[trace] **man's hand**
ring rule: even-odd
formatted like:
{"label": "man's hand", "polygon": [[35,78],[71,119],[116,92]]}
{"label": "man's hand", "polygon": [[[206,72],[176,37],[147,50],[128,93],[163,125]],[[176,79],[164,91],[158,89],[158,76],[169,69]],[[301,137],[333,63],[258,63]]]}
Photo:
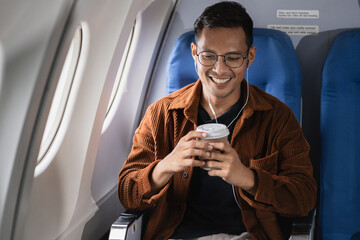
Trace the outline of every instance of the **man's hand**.
{"label": "man's hand", "polygon": [[154,169],[152,175],[152,188],[158,189],[164,186],[170,179],[174,173],[182,171],[188,167],[203,167],[206,163],[198,158],[210,158],[210,151],[214,148],[208,142],[196,140],[198,139],[206,137],[206,133],[191,131],[183,137],[182,137],[176,146],[170,154],[166,156],[163,160],[158,163]]}
{"label": "man's hand", "polygon": [[216,176],[220,177],[228,183],[241,188],[249,192],[250,194],[255,195],[256,191],[256,186],[255,175],[252,170],[248,168],[242,164],[236,151],[231,146],[228,142],[213,142],[215,143],[210,143],[216,151],[211,151],[210,157],[207,157],[206,163],[204,167],[212,169],[207,173],[211,176]]}

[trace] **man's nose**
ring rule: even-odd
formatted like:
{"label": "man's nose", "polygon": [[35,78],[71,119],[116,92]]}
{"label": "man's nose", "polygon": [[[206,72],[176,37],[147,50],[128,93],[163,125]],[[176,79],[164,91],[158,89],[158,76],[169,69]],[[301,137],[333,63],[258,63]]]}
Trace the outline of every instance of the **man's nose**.
{"label": "man's nose", "polygon": [[219,74],[223,73],[228,71],[229,67],[225,64],[225,56],[218,56],[218,58],[216,62],[213,67],[214,71],[218,73]]}

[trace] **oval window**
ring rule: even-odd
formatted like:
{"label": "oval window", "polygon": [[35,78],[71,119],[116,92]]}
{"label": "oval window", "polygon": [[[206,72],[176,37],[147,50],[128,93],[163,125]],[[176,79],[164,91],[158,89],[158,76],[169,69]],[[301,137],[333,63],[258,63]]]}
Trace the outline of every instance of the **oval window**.
{"label": "oval window", "polygon": [[81,51],[82,39],[82,29],[80,26],[75,32],[72,41],[68,50],[64,64],[61,71],[57,86],[55,92],[46,124],[43,136],[38,157],[38,163],[44,158],[46,154],[49,150],[55,138],[63,118],[68,99],[75,74],[80,56]]}
{"label": "oval window", "polygon": [[121,60],[116,77],[111,94],[109,102],[106,113],[106,117],[108,115],[111,108],[114,104],[115,99],[118,92],[121,80],[125,65],[127,59],[129,54],[131,43],[133,38],[134,28],[136,26],[134,26],[131,31],[125,47],[124,53]]}
{"label": "oval window", "polygon": [[135,22],[133,27],[128,38],[118,69],[113,86],[109,101],[107,108],[104,122],[102,130],[103,133],[107,128],[111,122],[116,112],[117,106],[119,104],[119,100],[120,96],[119,92],[121,92],[120,87],[121,79],[122,79],[125,66],[127,60],[131,49],[131,44],[134,36],[134,32],[136,24],[136,22]]}

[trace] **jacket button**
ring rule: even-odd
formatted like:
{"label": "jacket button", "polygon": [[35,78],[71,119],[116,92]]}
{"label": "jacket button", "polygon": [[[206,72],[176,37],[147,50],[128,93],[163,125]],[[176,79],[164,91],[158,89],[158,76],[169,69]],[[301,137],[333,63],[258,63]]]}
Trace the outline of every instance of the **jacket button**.
{"label": "jacket button", "polygon": [[187,172],[183,172],[183,177],[186,178],[188,177],[188,173]]}

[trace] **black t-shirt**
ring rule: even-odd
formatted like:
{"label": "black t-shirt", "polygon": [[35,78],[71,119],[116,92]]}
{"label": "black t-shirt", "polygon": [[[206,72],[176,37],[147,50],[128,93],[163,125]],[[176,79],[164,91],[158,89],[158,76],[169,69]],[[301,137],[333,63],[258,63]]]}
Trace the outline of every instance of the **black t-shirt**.
{"label": "black t-shirt", "polygon": [[[212,234],[223,233],[238,235],[246,231],[242,219],[241,211],[234,198],[232,186],[219,177],[212,177],[208,175],[207,171],[195,166],[190,185],[185,215],[180,224],[175,231],[171,238],[195,238]],[[218,122],[228,126],[237,115],[242,107],[241,98],[229,111],[217,118]],[[211,120],[205,109],[199,103],[198,120],[198,125],[209,123],[215,123],[215,120]],[[230,140],[236,121],[236,119],[229,127],[230,134],[228,139]]]}

